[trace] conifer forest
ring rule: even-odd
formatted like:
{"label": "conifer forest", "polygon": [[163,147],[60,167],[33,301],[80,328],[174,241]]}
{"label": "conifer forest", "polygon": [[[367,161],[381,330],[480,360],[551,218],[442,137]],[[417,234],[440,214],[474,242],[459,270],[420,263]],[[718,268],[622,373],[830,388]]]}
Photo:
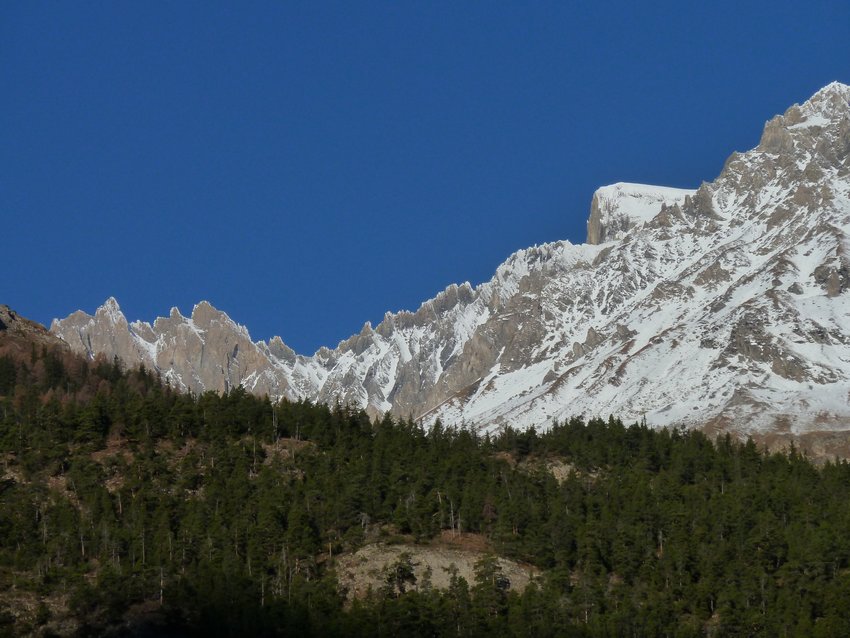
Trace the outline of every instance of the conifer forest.
{"label": "conifer forest", "polygon": [[[257,398],[238,388],[226,393],[181,394],[145,368],[125,370],[117,360],[94,360],[34,344],[29,351],[7,351],[0,359],[0,635],[341,636],[850,636],[850,466],[843,460],[816,465],[795,450],[769,454],[750,442],[609,420],[575,418],[525,432],[509,428],[486,436],[454,424],[439,424],[427,430],[408,420],[386,417],[377,421],[354,409]],[[435,587],[406,552],[379,572],[379,586],[352,593],[340,584],[340,559],[369,544],[431,546],[450,536],[475,538],[480,550],[472,578],[448,573],[448,587]],[[501,557],[534,568],[532,581],[520,591],[502,571]]]}

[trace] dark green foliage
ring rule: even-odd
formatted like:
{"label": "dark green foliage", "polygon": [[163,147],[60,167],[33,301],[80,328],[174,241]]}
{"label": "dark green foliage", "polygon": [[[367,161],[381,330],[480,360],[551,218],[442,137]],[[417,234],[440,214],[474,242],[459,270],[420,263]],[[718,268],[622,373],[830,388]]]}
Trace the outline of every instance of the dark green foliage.
{"label": "dark green foliage", "polygon": [[[386,418],[374,423],[361,411],[295,402],[269,403],[238,388],[225,394],[181,395],[146,370],[123,371],[117,361],[86,363],[35,349],[22,361],[0,356],[0,593],[0,629],[0,633],[27,631],[48,621],[53,613],[44,602],[63,595],[85,634],[128,623],[130,609],[148,609],[145,621],[162,633],[185,635],[571,636],[850,635],[850,466],[842,462],[816,468],[798,453],[768,455],[728,437],[712,442],[698,432],[656,430],[617,421],[571,419],[542,433],[509,429],[492,438],[438,424],[427,433],[414,423]],[[471,584],[454,574],[448,591],[441,592],[416,579],[412,557],[404,554],[384,575],[384,588],[348,605],[336,584],[334,558],[380,536],[427,543],[447,530],[482,534],[498,554],[535,564],[544,576],[519,595],[491,557],[480,560]],[[43,603],[27,618],[13,614],[19,596]],[[573,469],[560,484],[546,466],[566,462]]]}
{"label": "dark green foliage", "polygon": [[0,357],[0,395],[4,395],[11,394],[14,390],[16,384],[17,374],[16,366],[13,360],[9,356]]}

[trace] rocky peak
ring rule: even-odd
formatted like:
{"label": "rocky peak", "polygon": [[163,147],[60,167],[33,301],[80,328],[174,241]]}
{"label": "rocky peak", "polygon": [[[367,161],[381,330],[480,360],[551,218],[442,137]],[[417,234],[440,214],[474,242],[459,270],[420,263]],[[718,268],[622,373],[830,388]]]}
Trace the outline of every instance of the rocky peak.
{"label": "rocky peak", "polygon": [[214,322],[229,322],[230,318],[223,312],[214,307],[210,302],[204,300],[194,305],[191,315],[191,320],[197,325],[201,327],[208,327]]}
{"label": "rocky peak", "polygon": [[123,325],[127,324],[126,318],[122,311],[118,302],[114,297],[109,297],[96,311],[96,317],[103,321],[107,321],[114,325]]}
{"label": "rocky peak", "polygon": [[850,114],[850,85],[844,84],[836,81],[829,84],[818,91],[808,100],[804,102],[801,108],[804,112],[808,112],[822,115],[829,119],[835,119]]}
{"label": "rocky peak", "polygon": [[[846,154],[850,143],[850,86],[835,82],[819,91],[808,100],[800,104],[794,104],[781,115],[777,115],[766,123],[758,149],[759,151],[783,155],[794,155],[798,157],[827,155],[826,160],[830,163]],[[839,142],[837,149],[835,142]]]}
{"label": "rocky peak", "polygon": [[664,208],[683,204],[686,198],[695,194],[694,190],[626,183],[621,182],[600,188],[593,195],[590,214],[587,224],[587,244],[596,245],[622,238],[629,230],[650,220]]}
{"label": "rocky peak", "polygon": [[280,336],[274,336],[268,343],[268,348],[270,353],[273,357],[291,364],[295,362],[297,354],[289,347],[285,344]]}

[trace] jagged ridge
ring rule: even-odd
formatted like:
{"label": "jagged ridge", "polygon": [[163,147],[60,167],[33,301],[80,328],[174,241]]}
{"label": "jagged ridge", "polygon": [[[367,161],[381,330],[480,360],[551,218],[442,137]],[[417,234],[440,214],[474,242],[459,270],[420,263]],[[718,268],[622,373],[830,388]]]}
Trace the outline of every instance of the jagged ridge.
{"label": "jagged ridge", "polygon": [[375,413],[388,411],[485,427],[542,425],[571,414],[616,415],[663,425],[712,425],[737,431],[843,429],[850,425],[850,305],[846,291],[850,283],[848,228],[850,221],[850,87],[836,82],[768,122],[757,149],[729,157],[719,178],[692,191],[620,183],[598,190],[592,202],[587,245],[556,242],[519,251],[510,257],[486,284],[451,286],[414,312],[389,313],[375,329],[367,323],[359,334],[309,357],[296,354],[279,339],[253,343],[245,329],[205,302],[197,305],[188,319],[176,311],[152,324],[128,323],[112,299],[92,316],[77,312],[50,328],[78,351],[103,352],[156,367],[176,385],[195,391],[243,386],[259,394],[355,403]]}

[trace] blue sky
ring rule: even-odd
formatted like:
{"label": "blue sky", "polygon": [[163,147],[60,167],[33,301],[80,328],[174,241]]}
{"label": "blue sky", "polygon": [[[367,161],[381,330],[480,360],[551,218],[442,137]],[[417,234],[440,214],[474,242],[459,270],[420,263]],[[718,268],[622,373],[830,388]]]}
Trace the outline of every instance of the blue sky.
{"label": "blue sky", "polygon": [[177,305],[186,313],[204,298],[247,326],[255,339],[279,334],[300,353],[336,343],[390,310],[412,309],[452,282],[484,282],[511,252],[529,245],[562,239],[583,242],[590,197],[599,185],[625,180],[691,188],[715,177],[729,153],[756,145],[764,121],[833,80],[850,82],[850,2],[760,2],[423,3],[5,2],[0,7],[0,231],[3,252],[0,301],[43,324],[80,308],[91,312],[109,296],[116,296],[128,317],[149,320]]}

